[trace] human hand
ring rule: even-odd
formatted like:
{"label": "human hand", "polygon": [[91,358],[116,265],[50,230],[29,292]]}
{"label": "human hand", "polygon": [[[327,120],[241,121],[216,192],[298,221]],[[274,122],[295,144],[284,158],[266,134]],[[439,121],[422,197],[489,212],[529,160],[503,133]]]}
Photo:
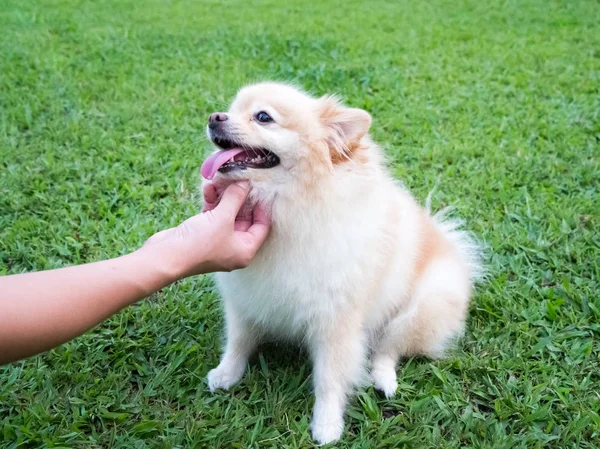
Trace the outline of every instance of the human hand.
{"label": "human hand", "polygon": [[197,274],[218,271],[230,271],[246,267],[268,235],[270,228],[270,215],[260,203],[252,207],[244,204],[250,189],[249,182],[230,184],[221,192],[212,184],[207,184],[204,188],[204,209],[202,213],[188,219],[176,227],[162,231],[152,236],[140,251],[157,252],[156,256],[173,269],[175,276],[179,278]]}

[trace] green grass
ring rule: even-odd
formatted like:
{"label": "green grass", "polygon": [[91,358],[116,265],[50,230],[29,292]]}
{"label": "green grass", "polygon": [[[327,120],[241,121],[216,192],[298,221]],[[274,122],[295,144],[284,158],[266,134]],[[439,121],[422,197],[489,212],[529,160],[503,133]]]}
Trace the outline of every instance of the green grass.
{"label": "green grass", "polygon": [[[436,208],[451,203],[487,246],[489,280],[478,289],[471,308],[467,334],[451,358],[443,361],[409,360],[400,365],[398,397],[387,401],[371,389],[362,390],[348,408],[346,432],[337,447],[593,448],[600,442],[600,195],[600,5],[596,0],[552,1],[315,1],[46,1],[0,0],[0,274],[47,269],[114,257],[137,248],[150,234],[179,222],[198,210],[198,169],[209,148],[203,134],[208,113],[223,109],[242,84],[263,79],[292,80],[315,93],[339,92],[349,104],[369,110],[374,118],[373,133],[388,153],[390,168],[422,201],[437,183]],[[269,347],[260,352],[243,381],[230,392],[209,393],[203,376],[218,362],[223,324],[217,293],[209,277],[182,281],[110,319],[92,332],[44,355],[0,369],[0,447],[143,448],[204,447],[312,447],[308,426],[312,403],[309,362],[296,348]]]}

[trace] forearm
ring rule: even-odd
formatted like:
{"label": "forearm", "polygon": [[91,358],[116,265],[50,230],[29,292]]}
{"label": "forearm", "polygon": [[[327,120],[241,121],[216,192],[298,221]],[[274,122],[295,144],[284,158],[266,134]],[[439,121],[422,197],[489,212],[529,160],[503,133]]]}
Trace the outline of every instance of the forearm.
{"label": "forearm", "polygon": [[82,334],[121,309],[143,298],[174,281],[177,275],[162,267],[159,258],[153,256],[147,249],[118,258],[90,264],[48,271],[0,277],[0,365],[50,349]]}
{"label": "forearm", "polygon": [[221,195],[212,183],[205,187],[205,212],[190,218],[174,228],[162,231],[152,236],[140,250],[124,257],[86,265],[35,273],[0,277],[0,365],[53,348],[87,331],[114,313],[182,277],[214,271],[228,271],[246,267],[268,235],[270,219],[264,208],[258,204],[248,216],[239,214],[250,189],[249,183],[236,183],[227,187]]}

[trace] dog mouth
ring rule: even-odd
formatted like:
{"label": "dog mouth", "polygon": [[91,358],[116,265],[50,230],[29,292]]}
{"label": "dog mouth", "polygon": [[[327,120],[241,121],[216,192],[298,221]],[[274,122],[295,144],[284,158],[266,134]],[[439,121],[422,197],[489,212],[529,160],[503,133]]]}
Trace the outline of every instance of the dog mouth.
{"label": "dog mouth", "polygon": [[263,148],[252,147],[227,139],[215,136],[210,136],[213,143],[221,149],[206,159],[202,165],[201,172],[206,179],[212,180],[217,172],[226,173],[245,170],[249,168],[256,169],[268,169],[279,165],[280,161],[279,157],[274,153]]}

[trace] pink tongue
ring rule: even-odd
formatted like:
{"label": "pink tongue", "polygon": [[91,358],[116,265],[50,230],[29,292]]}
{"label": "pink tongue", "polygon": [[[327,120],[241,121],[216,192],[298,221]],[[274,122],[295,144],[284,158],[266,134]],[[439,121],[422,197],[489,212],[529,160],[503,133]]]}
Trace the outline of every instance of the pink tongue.
{"label": "pink tongue", "polygon": [[229,150],[219,151],[208,157],[204,162],[201,167],[201,173],[203,177],[209,180],[213,180],[214,176],[220,167],[240,153],[244,152],[244,150],[240,148],[235,148]]}

